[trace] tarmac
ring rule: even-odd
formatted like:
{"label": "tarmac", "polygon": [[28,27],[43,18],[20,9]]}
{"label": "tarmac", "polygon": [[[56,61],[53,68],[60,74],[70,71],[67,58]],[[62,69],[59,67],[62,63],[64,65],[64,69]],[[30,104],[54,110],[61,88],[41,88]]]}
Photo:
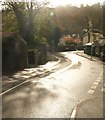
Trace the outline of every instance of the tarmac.
{"label": "tarmac", "polygon": [[[78,120],[79,120],[79,118],[83,120],[85,119],[83,118],[89,118],[89,120],[93,119],[94,117],[94,120],[105,120],[105,110],[103,100],[104,100],[103,95],[102,96],[96,97],[95,97],[88,99],[83,100],[76,105],[72,112],[71,117],[72,120],[78,118]],[[28,74],[26,73],[29,73],[28,69],[26,69],[23,71],[21,72],[23,73],[15,74],[14,77],[13,79],[13,76],[12,77],[13,80],[15,78],[17,80],[18,80],[18,76],[22,75],[20,76],[24,77],[19,80],[21,81],[25,81],[23,80],[27,78],[31,75],[30,74],[32,75],[32,77],[42,74],[43,74],[43,70],[44,70],[44,73],[49,72],[45,69],[47,68],[42,67],[44,68],[36,68],[36,72],[35,69],[35,68],[31,70],[31,73],[30,73],[28,77]],[[80,52],[76,52],[77,55],[84,57],[90,60],[94,61],[98,58],[95,57],[92,57],[89,55],[83,53],[85,52],[81,51]],[[5,79],[10,79],[11,82],[11,77],[9,77],[5,78],[5,75],[4,78]],[[58,64],[56,63],[58,62],[54,63],[54,64]],[[9,83],[8,81],[7,83]]]}

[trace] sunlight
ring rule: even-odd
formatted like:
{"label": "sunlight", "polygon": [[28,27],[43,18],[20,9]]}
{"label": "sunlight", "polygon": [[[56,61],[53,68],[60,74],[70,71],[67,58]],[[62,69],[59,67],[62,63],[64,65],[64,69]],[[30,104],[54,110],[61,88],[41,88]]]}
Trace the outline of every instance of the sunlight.
{"label": "sunlight", "polygon": [[89,5],[96,4],[94,3],[99,3],[103,4],[104,2],[104,0],[84,0],[86,1],[82,0],[50,0],[50,2],[53,7],[60,6],[64,6],[68,4],[70,5],[79,6],[82,4],[84,5],[84,6],[88,4]]}
{"label": "sunlight", "polygon": [[57,6],[65,6],[68,2],[69,4],[69,0],[59,0],[61,1],[57,0],[51,0],[51,4],[56,7]]}

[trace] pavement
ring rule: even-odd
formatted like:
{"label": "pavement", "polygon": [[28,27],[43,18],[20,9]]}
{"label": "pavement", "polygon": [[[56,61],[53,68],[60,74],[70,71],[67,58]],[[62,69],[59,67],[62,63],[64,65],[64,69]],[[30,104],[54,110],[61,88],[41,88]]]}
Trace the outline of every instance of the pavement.
{"label": "pavement", "polygon": [[103,97],[102,96],[100,97],[96,97],[84,100],[78,103],[76,107],[73,109],[72,113],[71,118],[92,118],[90,119],[95,118],[102,118],[100,119],[105,120],[103,119],[105,116],[103,118]]}
{"label": "pavement", "polygon": [[92,61],[94,61],[98,58],[97,57],[85,54],[84,51],[80,51],[78,52],[77,50],[76,54],[80,56],[88,59]]}

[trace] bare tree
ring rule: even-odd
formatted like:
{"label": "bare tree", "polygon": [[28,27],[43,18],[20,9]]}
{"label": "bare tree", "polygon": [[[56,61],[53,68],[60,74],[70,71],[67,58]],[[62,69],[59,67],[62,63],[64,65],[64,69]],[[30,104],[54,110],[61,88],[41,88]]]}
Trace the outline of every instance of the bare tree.
{"label": "bare tree", "polygon": [[34,41],[35,33],[35,26],[34,24],[35,18],[38,13],[42,8],[48,4],[48,2],[46,1],[40,1],[40,2],[36,0],[37,1],[33,1],[31,0],[30,2],[26,0],[24,0],[21,2],[15,0],[15,1],[4,2],[3,4],[5,11],[6,9],[14,11],[15,14],[19,25],[19,33],[28,43],[32,43],[33,39]]}

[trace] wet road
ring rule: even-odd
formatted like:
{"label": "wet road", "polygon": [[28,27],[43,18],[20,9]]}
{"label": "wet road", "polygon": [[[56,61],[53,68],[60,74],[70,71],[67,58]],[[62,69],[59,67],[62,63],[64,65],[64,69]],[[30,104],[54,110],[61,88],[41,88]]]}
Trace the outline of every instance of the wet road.
{"label": "wet road", "polygon": [[[103,66],[101,62],[97,59],[94,61],[90,61],[90,60],[83,57],[81,57],[77,55],[72,52],[63,52],[65,53],[60,53],[63,54],[66,58],[64,59],[70,59],[70,61],[68,60],[60,66],[61,64],[60,62],[57,66],[56,69],[51,69],[51,73],[47,75],[43,75],[39,77],[36,77],[32,79],[26,83],[17,88],[10,91],[2,96],[3,114],[3,118],[54,118],[70,118],[71,113],[73,109],[78,102],[91,96],[94,94],[95,88],[92,89],[91,87],[96,80],[100,77],[100,82],[102,82],[102,74]],[[96,95],[98,96],[99,95],[98,91]]]}

